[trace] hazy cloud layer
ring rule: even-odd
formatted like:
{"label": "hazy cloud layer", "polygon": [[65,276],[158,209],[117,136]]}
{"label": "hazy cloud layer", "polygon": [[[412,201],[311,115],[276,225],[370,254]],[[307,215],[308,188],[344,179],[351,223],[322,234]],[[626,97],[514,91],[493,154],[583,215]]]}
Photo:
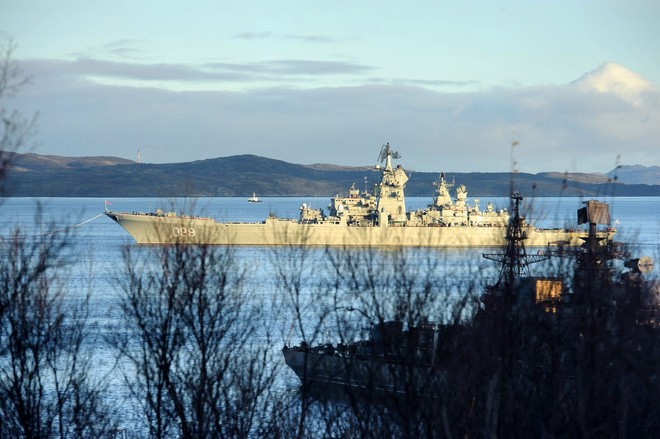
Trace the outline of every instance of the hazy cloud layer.
{"label": "hazy cloud layer", "polygon": [[[370,72],[371,67],[342,62],[282,60],[245,64],[213,63],[194,67],[169,64],[137,64],[80,58],[74,61],[28,60],[20,62],[26,71],[34,75],[35,82],[22,90],[16,102],[24,112],[40,112],[37,153],[64,155],[111,155],[134,159],[138,147],[145,162],[177,162],[248,153],[299,163],[323,162],[350,165],[373,165],[382,143],[389,142],[401,153],[403,166],[418,171],[510,171],[512,137],[520,141],[514,155],[518,170],[526,172],[554,171],[607,172],[619,164],[657,165],[660,147],[660,93],[652,83],[628,90],[618,70],[618,88],[594,87],[594,72],[570,84],[464,93],[442,93],[414,80],[347,87],[294,88],[292,78],[309,75],[319,77]],[[264,80],[280,86],[241,91],[174,91],[156,87],[148,82],[212,83],[216,88],[224,82]],[[93,81],[98,77],[143,81],[137,86],[113,86]],[[611,72],[600,69],[598,81],[607,81]]]}
{"label": "hazy cloud layer", "polygon": [[272,39],[277,40],[291,40],[312,43],[334,44],[335,43],[355,40],[355,38],[347,37],[341,37],[326,35],[313,35],[291,34],[281,34],[270,32],[241,32],[235,35],[235,38],[249,40],[268,40]]}
{"label": "hazy cloud layer", "polygon": [[145,81],[170,81],[184,84],[188,82],[239,82],[264,81],[275,82],[290,81],[290,76],[324,76],[356,74],[371,71],[372,67],[347,62],[307,60],[277,60],[248,63],[236,63],[214,62],[193,66],[181,64],[154,63],[150,64],[129,62],[100,60],[83,57],[79,57],[73,61],[63,60],[29,60],[21,63],[26,71],[30,71],[35,76],[47,81],[53,77],[68,77],[72,80],[95,77]]}

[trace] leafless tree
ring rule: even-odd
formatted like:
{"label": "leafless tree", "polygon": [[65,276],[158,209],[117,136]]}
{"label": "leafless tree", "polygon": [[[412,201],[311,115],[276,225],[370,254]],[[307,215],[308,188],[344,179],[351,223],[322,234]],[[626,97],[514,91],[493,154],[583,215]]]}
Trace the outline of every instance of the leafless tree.
{"label": "leafless tree", "polygon": [[[451,324],[459,327],[476,311],[474,297],[464,292],[474,290],[467,272],[459,278],[454,267],[432,250],[419,249],[329,248],[314,257],[314,251],[297,249],[278,250],[277,263],[280,289],[277,294],[285,300],[283,308],[289,310],[297,336],[308,346],[316,350],[327,348],[336,365],[345,358],[347,362],[344,369],[339,365],[335,381],[352,382],[356,377],[351,373],[360,373],[360,380],[365,378],[366,363],[362,361],[359,372],[351,366],[343,348],[360,339],[366,340],[364,329],[374,335],[390,321],[395,320],[410,328],[426,324],[447,327]],[[387,374],[398,381],[397,386],[406,392],[393,395],[378,390],[385,383],[380,382],[385,358],[373,353],[373,370],[364,385],[329,388],[314,377],[316,364],[313,356],[306,357],[303,369],[309,371],[293,400],[295,417],[299,422],[291,426],[297,433],[291,437],[305,437],[311,435],[365,437],[403,436],[410,437],[432,435],[442,427],[440,414],[444,411],[441,398],[429,398],[423,385],[430,384],[439,377],[417,366],[414,350],[396,352],[400,361],[384,366]]]}
{"label": "leafless tree", "polygon": [[0,436],[35,438],[45,437],[80,438],[103,435],[112,428],[112,421],[104,405],[102,379],[92,374],[92,359],[89,348],[90,336],[88,322],[89,294],[80,297],[68,290],[63,276],[71,255],[69,247],[71,236],[69,231],[54,231],[53,224],[46,224],[35,235],[16,230],[8,237],[0,240],[3,256],[0,260]]}
{"label": "leafless tree", "polygon": [[[366,317],[353,309],[342,294],[344,290],[340,286],[341,281],[333,265],[333,259],[336,255],[332,249],[293,245],[274,248],[270,250],[270,265],[274,273],[276,306],[279,311],[278,317],[282,322],[282,337],[287,345],[299,341],[302,345],[311,346],[327,345],[339,341],[342,320],[349,315],[354,319],[348,318],[352,323],[361,322]],[[324,404],[316,402],[315,397],[321,396],[312,382],[303,382],[296,393],[284,393],[281,398],[281,409],[274,414],[279,417],[277,422],[281,427],[277,434],[283,437],[301,438],[313,436],[356,436],[359,430],[350,422],[351,418],[344,404]],[[290,370],[284,369],[284,375],[291,374]],[[276,361],[283,363],[281,355]]]}
{"label": "leafless tree", "polygon": [[243,437],[267,432],[269,428],[263,420],[264,413],[268,413],[276,402],[270,395],[274,374],[270,355],[272,343],[270,331],[258,296],[244,288],[245,272],[231,247],[173,245],[159,248],[126,248],[124,253],[125,271],[120,278],[123,291],[120,305],[125,328],[115,341],[120,351],[127,384],[143,412],[149,436],[159,438],[178,436],[186,438]]}
{"label": "leafless tree", "polygon": [[[0,239],[0,330],[0,436],[33,438],[46,437],[86,437],[103,435],[112,429],[113,424],[104,402],[102,380],[92,374],[92,355],[88,345],[91,335],[88,320],[90,292],[83,293],[67,290],[64,275],[69,260],[71,231],[43,221],[38,206],[35,230],[27,231],[16,228]],[[16,110],[9,110],[5,105],[7,99],[13,97],[29,80],[13,57],[16,45],[8,40],[1,48],[0,77],[0,191],[2,191],[9,167],[15,153],[26,145],[35,130],[36,118],[26,119]]]}
{"label": "leafless tree", "polygon": [[[30,119],[26,118],[17,110],[11,110],[6,105],[6,101],[13,96],[25,85],[30,81],[30,77],[24,74],[18,63],[13,57],[16,46],[10,39],[0,46],[0,88],[0,183],[4,183],[9,167],[15,153],[25,146],[36,130],[36,115]],[[1,184],[0,190],[4,190],[4,184]]]}

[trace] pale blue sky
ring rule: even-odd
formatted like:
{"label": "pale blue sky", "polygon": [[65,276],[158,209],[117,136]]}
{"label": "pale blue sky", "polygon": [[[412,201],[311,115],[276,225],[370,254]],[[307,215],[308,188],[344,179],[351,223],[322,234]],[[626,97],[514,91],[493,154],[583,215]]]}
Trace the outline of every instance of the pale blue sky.
{"label": "pale blue sky", "polygon": [[[26,112],[39,111],[38,153],[70,155],[115,155],[134,159],[136,148],[142,147],[145,160],[156,162],[184,161],[244,153],[252,153],[299,163],[330,162],[353,165],[371,165],[384,141],[399,144],[404,164],[420,170],[509,170],[507,146],[515,129],[521,139],[521,169],[531,172],[547,170],[609,171],[618,159],[648,165],[658,164],[657,125],[660,109],[656,98],[623,109],[619,103],[593,103],[592,95],[577,97],[565,87],[607,62],[622,66],[657,86],[660,82],[660,2],[648,0],[606,1],[281,1],[56,1],[4,0],[0,16],[0,35],[18,44],[15,56],[35,81],[18,96],[17,107]],[[587,165],[579,150],[598,152],[600,158]],[[542,113],[536,105],[527,119],[524,108],[528,101],[542,102]],[[610,120],[627,120],[613,139]],[[537,153],[547,157],[550,151],[554,159],[539,163]],[[464,151],[479,151],[467,158]]]}

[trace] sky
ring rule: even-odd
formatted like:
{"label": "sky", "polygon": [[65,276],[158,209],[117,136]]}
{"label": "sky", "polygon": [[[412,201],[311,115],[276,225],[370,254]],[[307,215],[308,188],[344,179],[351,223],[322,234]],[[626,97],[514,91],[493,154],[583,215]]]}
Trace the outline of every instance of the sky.
{"label": "sky", "polygon": [[115,156],[136,160],[138,148],[143,163],[183,162],[242,154],[253,154],[299,164],[328,163],[353,166],[374,166],[382,145],[389,142],[400,154],[405,169],[428,172],[607,172],[619,165],[660,165],[660,4],[654,0],[552,1],[518,0],[484,1],[419,0],[414,2],[360,0],[308,1],[173,1],[3,0],[0,10],[0,44],[15,44],[12,57],[32,80],[13,96],[3,96],[0,106],[30,116],[38,113],[38,128],[29,153],[71,156]]}

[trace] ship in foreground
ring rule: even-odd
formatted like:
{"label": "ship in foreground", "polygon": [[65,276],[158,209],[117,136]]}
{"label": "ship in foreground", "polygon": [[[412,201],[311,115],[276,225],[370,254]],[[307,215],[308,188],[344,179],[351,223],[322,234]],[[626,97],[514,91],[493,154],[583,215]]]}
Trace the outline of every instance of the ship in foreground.
{"label": "ship in foreground", "polygon": [[[380,181],[369,191],[361,191],[352,186],[347,197],[334,196],[331,200],[327,214],[321,209],[314,209],[303,203],[298,219],[279,218],[272,214],[260,223],[220,222],[212,218],[182,215],[160,210],[148,213],[105,211],[106,215],[123,227],[140,244],[196,244],[264,246],[293,245],[355,247],[501,247],[505,245],[509,212],[505,209],[496,210],[490,202],[482,211],[477,201],[472,205],[467,204],[467,191],[464,185],[458,185],[454,200],[448,191],[455,184],[447,182],[443,173],[438,179],[432,204],[425,209],[406,211],[404,188],[409,177],[401,165],[393,167],[392,161],[401,157],[397,152],[393,151],[388,143],[382,147],[378,160],[377,170],[381,175]],[[561,228],[541,230],[526,222],[523,226],[527,247],[545,247],[549,245],[576,247],[582,243],[579,230]],[[612,237],[614,229],[601,232],[603,239]]]}
{"label": "ship in foreground", "polygon": [[[313,346],[305,341],[290,347],[285,345],[282,351],[285,362],[298,377],[305,391],[324,396],[334,389],[348,391],[347,396],[380,394],[413,401],[417,398],[441,398],[456,378],[456,363],[461,369],[470,349],[480,352],[484,363],[494,365],[502,360],[500,350],[491,351],[483,346],[510,346],[512,334],[502,328],[524,328],[524,340],[549,338],[549,333],[573,336],[584,329],[585,322],[599,314],[611,319],[615,314],[629,311],[629,325],[656,331],[660,330],[660,282],[644,277],[653,269],[653,260],[647,256],[631,259],[620,243],[600,238],[597,226],[609,224],[609,205],[593,200],[585,202],[585,206],[577,211],[578,224],[589,224],[588,233],[583,233],[583,245],[569,251],[550,250],[532,255],[527,254],[523,220],[519,213],[520,193],[511,195],[513,215],[507,229],[507,244],[501,253],[483,254],[485,258],[499,262],[500,274],[497,283],[486,287],[471,320],[446,323],[432,322],[424,318],[419,322],[399,320],[380,320],[371,327],[368,338],[346,343],[323,343]],[[573,284],[553,265],[545,266],[545,275],[532,277],[528,265],[548,260],[552,257],[558,257],[574,265]],[[576,347],[567,341],[561,345],[561,365],[575,373],[568,359],[576,355]],[[613,259],[627,260],[624,265],[629,271],[622,272],[618,280],[609,261]],[[542,369],[547,365],[535,357],[524,357],[524,368]],[[371,322],[370,313],[350,306],[341,308],[348,311],[358,311]],[[536,346],[524,345],[530,352],[540,348]],[[495,358],[487,358],[490,352]]]}

